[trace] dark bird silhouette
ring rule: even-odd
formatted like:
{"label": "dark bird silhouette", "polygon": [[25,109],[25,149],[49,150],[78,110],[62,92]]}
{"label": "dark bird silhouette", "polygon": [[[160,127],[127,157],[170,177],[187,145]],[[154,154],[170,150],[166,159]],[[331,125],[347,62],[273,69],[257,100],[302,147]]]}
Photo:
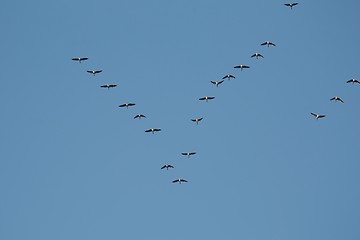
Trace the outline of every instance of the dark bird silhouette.
{"label": "dark bird silhouette", "polygon": [[234,66],[234,68],[238,68],[242,70],[241,71],[245,68],[251,68],[249,66],[243,65],[236,65],[238,66]]}
{"label": "dark bird silhouette", "polygon": [[251,58],[255,57],[257,60],[260,56],[260,58],[264,58],[260,53],[256,53],[252,55]]}
{"label": "dark bird silhouette", "polygon": [[236,79],[235,78],[235,76],[228,74],[226,75],[221,79],[223,79],[227,78],[229,80],[232,78]]}
{"label": "dark bird silhouette", "polygon": [[134,116],[134,119],[139,118],[137,119],[146,118],[146,116],[142,114],[136,114],[138,115]]}
{"label": "dark bird silhouette", "polygon": [[104,88],[109,88],[107,89],[113,88],[117,86],[116,84],[106,84],[99,87]]}
{"label": "dark bird silhouette", "polygon": [[321,115],[313,113],[310,114],[316,118],[317,119],[326,117],[324,116],[326,115]]}
{"label": "dark bird silhouette", "polygon": [[216,97],[206,96],[198,99],[201,100],[205,100],[207,102],[209,100],[211,100],[215,98]]}
{"label": "dark bird silhouette", "polygon": [[177,183],[177,182],[181,184],[181,182],[189,182],[187,180],[183,179],[177,179],[172,181],[173,183]]}
{"label": "dark bird silhouette", "polygon": [[357,79],[351,79],[346,82],[348,83],[352,83],[355,84],[353,83],[360,84],[360,80],[359,82]]}
{"label": "dark bird silhouette", "polygon": [[197,125],[203,118],[194,118],[196,119],[191,119],[191,121],[196,122]]}
{"label": "dark bird silhouette", "polygon": [[95,76],[97,74],[102,72],[102,70],[88,70],[87,72],[94,75]]}
{"label": "dark bird silhouette", "polygon": [[223,80],[221,81],[210,81],[210,82],[218,87],[218,85],[219,85],[225,81]]}
{"label": "dark bird silhouette", "polygon": [[330,99],[332,101],[344,103],[342,99],[340,97],[336,96]]}
{"label": "dark bird silhouette", "polygon": [[86,57],[78,57],[76,58],[72,58],[73,61],[78,61],[80,64],[82,60],[83,61],[88,60],[88,58]]}
{"label": "dark bird silhouette", "polygon": [[168,170],[170,168],[174,168],[172,165],[168,164],[165,165],[160,168],[162,169],[166,168]]}
{"label": "dark bird silhouette", "polygon": [[180,153],[183,155],[189,157],[192,155],[195,155],[197,153],[195,152],[182,152],[184,153]]}
{"label": "dark bird silhouette", "polygon": [[133,103],[125,103],[118,106],[121,107],[126,107],[127,108],[131,106],[135,106],[137,104]]}
{"label": "dark bird silhouette", "polygon": [[267,45],[267,47],[272,46],[277,46],[275,44],[269,41],[267,41],[261,44],[262,46]]}
{"label": "dark bird silhouette", "polygon": [[147,132],[152,132],[153,135],[155,133],[153,132],[158,132],[162,130],[160,129],[156,129],[152,128],[144,131]]}
{"label": "dark bird silhouette", "polygon": [[298,3],[287,3],[283,5],[290,7],[292,10],[292,7],[298,5]]}

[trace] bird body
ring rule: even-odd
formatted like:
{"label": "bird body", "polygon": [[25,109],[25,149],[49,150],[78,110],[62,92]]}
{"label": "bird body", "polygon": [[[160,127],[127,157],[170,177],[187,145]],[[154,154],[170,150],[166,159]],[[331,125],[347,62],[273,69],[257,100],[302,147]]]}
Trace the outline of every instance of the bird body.
{"label": "bird body", "polygon": [[170,168],[175,168],[173,166],[169,164],[166,164],[160,168],[162,169],[166,168],[168,170]]}
{"label": "bird body", "polygon": [[264,58],[260,53],[256,53],[252,55],[251,58],[255,57],[257,60],[260,56],[260,58]]}
{"label": "bird body", "polygon": [[99,87],[104,88],[109,88],[107,89],[113,88],[117,86],[116,84],[106,84]]}
{"label": "bird body", "polygon": [[88,58],[86,57],[75,57],[77,58],[72,58],[73,61],[78,61],[80,64],[82,60],[83,61],[88,60]]}
{"label": "bird body", "polygon": [[211,100],[215,98],[216,97],[206,96],[198,99],[201,100],[205,100],[207,102],[209,100]]}
{"label": "bird body", "polygon": [[210,82],[218,87],[218,85],[219,85],[225,81],[223,80],[221,81],[210,81]]}
{"label": "bird body", "polygon": [[177,182],[181,184],[181,182],[189,182],[187,180],[183,179],[176,179],[171,182],[176,183],[177,183]]}
{"label": "bird body", "polygon": [[275,44],[269,41],[267,41],[261,44],[262,46],[267,45],[267,47],[272,46],[277,46]]}
{"label": "bird body", "polygon": [[133,103],[125,103],[118,106],[121,107],[126,107],[127,108],[131,106],[135,106],[137,104]]}
{"label": "bird body", "polygon": [[102,70],[88,70],[87,72],[94,75],[95,76],[97,74],[102,72]]}
{"label": "bird body", "polygon": [[194,118],[196,119],[191,119],[191,121],[196,122],[197,125],[203,118]]}
{"label": "bird body", "polygon": [[336,96],[330,99],[332,101],[344,103],[342,99],[340,97]]}
{"label": "bird body", "polygon": [[236,79],[234,78],[236,77],[230,74],[225,75],[222,79],[228,78],[226,79],[230,80],[232,78]]}
{"label": "bird body", "polygon": [[147,132],[152,132],[153,135],[155,133],[153,132],[158,132],[162,130],[160,129],[156,129],[152,128],[144,131]]}
{"label": "bird body", "polygon": [[245,68],[251,68],[249,66],[243,65],[236,65],[238,66],[234,66],[234,68],[240,68],[241,70],[241,71]]}
{"label": "bird body", "polygon": [[317,119],[326,117],[324,116],[326,115],[321,115],[313,113],[310,114],[316,118]]}

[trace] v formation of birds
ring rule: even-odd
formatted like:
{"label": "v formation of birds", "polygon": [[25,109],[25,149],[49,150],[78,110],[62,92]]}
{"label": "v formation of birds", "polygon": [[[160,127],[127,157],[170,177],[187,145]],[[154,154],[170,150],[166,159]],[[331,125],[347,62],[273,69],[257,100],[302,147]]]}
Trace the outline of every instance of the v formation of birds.
{"label": "v formation of birds", "polygon": [[[219,85],[223,83],[225,79],[231,80],[236,78],[233,74],[227,74],[219,81],[210,81],[214,86],[219,87]],[[311,112],[310,111],[310,115],[314,117],[317,120],[325,117],[327,115]],[[123,103],[117,107],[123,108],[127,108],[132,107],[136,105],[135,103]],[[71,59],[80,63],[89,59],[90,58],[84,57],[75,57]],[[277,45],[269,41],[266,41],[260,44],[261,46],[274,47]],[[335,96],[329,99],[334,102],[345,103],[339,96]],[[117,84],[106,84],[99,86],[102,88],[106,88],[108,89],[117,87]],[[198,99],[207,102],[216,98],[213,96],[205,96]],[[159,128],[151,128],[144,131],[153,134],[162,130]],[[257,52],[250,56],[252,58],[260,59],[265,57],[261,53],[257,53]],[[172,183],[185,183],[189,181],[185,179],[179,178],[172,181]],[[94,76],[102,72],[102,70],[88,70],[87,72]],[[243,70],[251,67],[247,65],[237,65],[233,68]],[[189,157],[195,155],[197,152],[182,152],[181,155]],[[170,164],[164,164],[160,169],[164,169],[169,170],[175,167]],[[347,83],[356,84],[360,85],[360,81],[356,79],[351,79],[345,82]],[[293,7],[298,5],[298,3],[286,3],[283,5],[290,7],[292,11]],[[201,120],[202,122],[203,117],[199,118],[189,119],[198,125]],[[142,114],[138,114],[133,118],[135,119],[147,118]]]}

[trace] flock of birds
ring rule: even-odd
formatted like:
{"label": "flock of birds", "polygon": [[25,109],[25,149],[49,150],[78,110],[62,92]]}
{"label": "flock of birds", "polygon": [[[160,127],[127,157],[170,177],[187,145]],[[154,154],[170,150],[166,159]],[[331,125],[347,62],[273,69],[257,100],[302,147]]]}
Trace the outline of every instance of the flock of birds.
{"label": "flock of birds", "polygon": [[[235,79],[235,75],[227,74],[219,81],[210,81],[213,85],[217,87],[224,82],[224,79]],[[274,47],[277,45],[269,41],[266,41],[260,44],[261,46]],[[118,107],[123,108],[127,108],[132,107],[136,105],[135,103],[125,103],[118,106]],[[319,114],[311,112],[310,114],[316,119],[320,119],[325,117],[327,115]],[[77,57],[71,59],[80,63],[89,59],[86,57]],[[216,98],[212,96],[205,96],[198,99],[207,102]],[[144,131],[153,134],[162,130],[158,128],[151,128]],[[99,87],[108,89],[117,87],[117,84],[106,84]],[[336,96],[329,99],[334,102],[345,103],[340,97]],[[94,76],[102,72],[102,70],[88,70],[87,72]],[[263,54],[255,53],[250,57],[255,59],[264,58]],[[236,69],[240,69],[241,70],[250,68],[250,66],[244,65],[238,65],[233,67]],[[196,152],[182,152],[181,155],[189,157],[196,154]],[[189,182],[185,179],[179,178],[172,181],[174,183],[180,183]],[[346,82],[360,85],[360,81],[356,79],[351,79]],[[169,164],[166,164],[160,168],[168,170],[175,167]],[[298,3],[287,3],[283,5],[290,7],[292,10],[293,7],[298,5]],[[134,116],[134,119],[139,119],[146,118],[146,116],[142,114],[138,114]],[[202,118],[195,118],[190,120],[197,124],[204,119]]]}

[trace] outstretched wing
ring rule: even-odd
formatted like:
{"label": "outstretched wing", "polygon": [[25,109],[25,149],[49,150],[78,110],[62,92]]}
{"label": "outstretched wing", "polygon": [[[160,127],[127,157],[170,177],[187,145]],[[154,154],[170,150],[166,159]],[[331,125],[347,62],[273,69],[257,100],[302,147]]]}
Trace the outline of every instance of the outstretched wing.
{"label": "outstretched wing", "polygon": [[205,100],[207,98],[205,97],[201,97],[203,98],[199,98],[199,100]]}

